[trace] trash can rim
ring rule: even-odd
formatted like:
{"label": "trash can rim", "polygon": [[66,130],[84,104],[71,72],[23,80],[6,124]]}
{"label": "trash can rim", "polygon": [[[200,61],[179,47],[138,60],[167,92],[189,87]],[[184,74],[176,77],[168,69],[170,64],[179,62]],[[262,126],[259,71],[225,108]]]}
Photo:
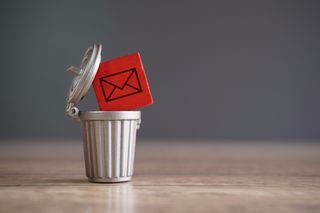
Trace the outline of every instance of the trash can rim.
{"label": "trash can rim", "polygon": [[141,117],[141,112],[139,111],[86,111],[84,112],[80,111],[79,114],[80,120],[139,120]]}

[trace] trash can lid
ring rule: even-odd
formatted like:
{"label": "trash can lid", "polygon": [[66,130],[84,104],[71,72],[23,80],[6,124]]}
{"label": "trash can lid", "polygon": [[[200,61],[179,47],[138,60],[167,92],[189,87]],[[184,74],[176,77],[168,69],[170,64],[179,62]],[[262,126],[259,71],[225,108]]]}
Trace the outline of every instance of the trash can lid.
{"label": "trash can lid", "polygon": [[102,45],[100,44],[98,45],[94,44],[93,46],[89,47],[85,53],[79,68],[77,67],[72,66],[66,70],[71,73],[74,77],[70,87],[67,99],[67,111],[73,107],[78,104],[88,91],[94,79],[98,69],[101,61],[101,57]]}

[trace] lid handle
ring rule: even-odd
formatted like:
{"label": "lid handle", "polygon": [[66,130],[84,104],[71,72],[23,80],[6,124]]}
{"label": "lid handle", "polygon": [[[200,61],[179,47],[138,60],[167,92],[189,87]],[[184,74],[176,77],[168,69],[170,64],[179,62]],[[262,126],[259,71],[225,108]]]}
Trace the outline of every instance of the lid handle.
{"label": "lid handle", "polygon": [[81,73],[81,69],[74,66],[72,66],[68,68],[67,71],[68,72],[73,75],[75,76],[79,76]]}

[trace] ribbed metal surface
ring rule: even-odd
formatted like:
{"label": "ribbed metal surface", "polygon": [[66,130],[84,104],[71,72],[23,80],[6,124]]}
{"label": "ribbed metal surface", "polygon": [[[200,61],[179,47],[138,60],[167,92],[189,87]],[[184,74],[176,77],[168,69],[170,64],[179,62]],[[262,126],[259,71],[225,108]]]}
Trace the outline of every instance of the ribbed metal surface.
{"label": "ribbed metal surface", "polygon": [[82,128],[86,173],[87,177],[92,180],[99,180],[99,182],[117,182],[123,180],[127,177],[131,177],[133,174],[134,156],[135,152],[136,132],[138,125],[138,120],[97,120],[82,120]]}

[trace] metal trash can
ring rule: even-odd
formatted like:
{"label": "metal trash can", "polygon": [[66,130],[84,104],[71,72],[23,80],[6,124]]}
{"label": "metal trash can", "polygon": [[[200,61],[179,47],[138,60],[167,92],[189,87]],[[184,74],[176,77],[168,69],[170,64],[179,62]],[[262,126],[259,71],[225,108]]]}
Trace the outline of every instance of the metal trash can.
{"label": "metal trash can", "polygon": [[81,122],[86,175],[91,182],[103,182],[107,183],[130,181],[133,174],[136,138],[136,132],[140,125],[141,115],[141,111],[93,111],[81,112],[76,106],[86,94],[90,87],[98,69],[101,59],[101,45],[94,45],[87,50],[79,68],[71,66],[67,71],[71,72],[75,76],[69,91],[67,102],[66,114],[71,117]]}
{"label": "metal trash can", "polygon": [[90,111],[88,112],[80,113],[85,161],[86,170],[86,174],[90,181],[95,182],[118,182],[129,181],[133,173],[135,149],[136,137],[136,131],[139,127],[140,119],[140,111],[114,111],[110,112],[96,111]]}

